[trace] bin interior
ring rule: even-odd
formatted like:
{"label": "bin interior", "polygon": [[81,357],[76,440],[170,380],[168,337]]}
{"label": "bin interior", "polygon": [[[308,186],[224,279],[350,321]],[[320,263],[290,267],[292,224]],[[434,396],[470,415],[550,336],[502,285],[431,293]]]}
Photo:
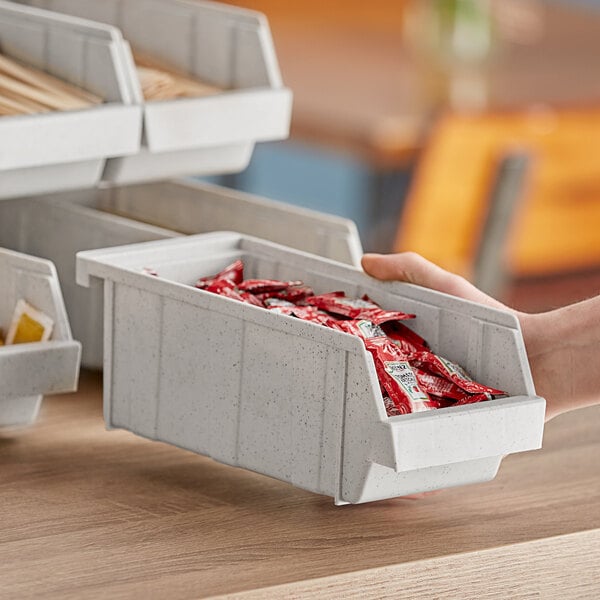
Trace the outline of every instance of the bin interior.
{"label": "bin interior", "polygon": [[[118,27],[135,50],[149,54],[171,66],[211,84],[230,90],[270,87],[280,87],[281,81],[266,22],[260,13],[211,2],[184,2],[177,0],[56,0],[29,0],[28,4],[106,23]],[[139,99],[142,91],[138,89]]]}

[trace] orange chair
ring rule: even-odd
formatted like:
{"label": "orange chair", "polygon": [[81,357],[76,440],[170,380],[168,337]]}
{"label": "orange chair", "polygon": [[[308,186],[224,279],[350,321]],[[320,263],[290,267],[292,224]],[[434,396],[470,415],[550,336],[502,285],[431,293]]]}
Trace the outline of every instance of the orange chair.
{"label": "orange chair", "polygon": [[[489,217],[499,214],[490,201],[500,200],[492,192],[498,181],[498,166],[506,156],[519,156],[525,152],[529,157],[528,174],[520,191],[513,185],[512,193],[518,193],[512,215],[504,236],[497,245],[498,269],[496,280],[525,281],[600,270],[600,108],[555,110],[538,108],[527,111],[486,114],[445,114],[433,129],[415,175],[395,241],[395,251],[412,250],[420,253],[442,266],[473,279],[482,249],[490,254],[486,244],[490,229]],[[511,201],[505,197],[499,201]]]}

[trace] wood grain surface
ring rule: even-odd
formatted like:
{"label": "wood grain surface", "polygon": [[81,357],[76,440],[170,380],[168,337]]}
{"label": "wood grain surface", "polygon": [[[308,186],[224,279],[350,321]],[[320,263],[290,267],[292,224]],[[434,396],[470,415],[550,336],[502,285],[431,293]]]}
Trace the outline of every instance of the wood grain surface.
{"label": "wood grain surface", "polygon": [[561,417],[548,424],[543,451],[507,457],[495,482],[451,490],[420,500],[398,499],[357,506],[335,507],[331,500],[256,474],[226,466],[182,450],[145,440],[123,431],[105,431],[101,415],[100,376],[84,373],[80,393],[45,399],[39,423],[28,429],[0,433],[0,597],[5,598],[196,598],[234,594],[241,598],[284,597],[538,598],[600,598],[600,406]]}

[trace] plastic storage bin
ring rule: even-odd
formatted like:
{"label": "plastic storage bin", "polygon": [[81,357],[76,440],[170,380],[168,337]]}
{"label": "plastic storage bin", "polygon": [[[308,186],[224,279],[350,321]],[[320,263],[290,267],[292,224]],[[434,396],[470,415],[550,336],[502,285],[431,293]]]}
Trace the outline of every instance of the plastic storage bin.
{"label": "plastic storage bin", "polygon": [[75,255],[79,250],[93,249],[171,237],[184,234],[230,229],[272,240],[348,263],[358,264],[362,251],[356,227],[351,221],[263,199],[209,184],[189,182],[174,182],[78,191],[2,202],[0,206],[0,245],[50,259],[55,263],[60,277],[67,309],[75,337],[83,343],[82,365],[92,368],[102,368],[102,294],[100,289],[86,290],[75,284]]}
{"label": "plastic storage bin", "polygon": [[30,115],[0,117],[0,199],[35,193],[96,185],[100,180],[107,157],[137,153],[140,148],[141,108],[133,104],[134,98],[129,86],[124,64],[131,54],[119,31],[114,28],[40,10],[0,1],[0,52],[101,96],[106,103],[88,109]]}
{"label": "plastic storage bin", "polygon": [[145,103],[135,69],[130,72],[131,88],[137,102],[144,106],[144,137],[142,151],[135,156],[110,160],[104,175],[105,180],[116,183],[126,183],[161,179],[188,174],[213,174],[242,171],[249,162],[255,142],[282,139],[288,136],[291,113],[291,92],[283,86],[267,21],[260,13],[212,2],[172,0],[39,0],[32,0],[30,4],[111,24],[119,28],[134,49],[151,55],[184,72],[228,90],[216,96]]}
{"label": "plastic storage bin", "polygon": [[77,388],[80,352],[80,344],[72,339],[55,269],[51,262],[0,248],[0,323],[7,327],[9,323],[18,300],[24,299],[53,319],[54,329],[50,341],[27,344],[20,344],[0,347],[0,427],[27,425],[34,421],[37,415],[43,395],[73,391]]}
{"label": "plastic storage bin", "polygon": [[[335,498],[336,503],[358,503],[493,479],[503,455],[541,447],[545,400],[536,398],[517,318],[512,315],[407,284],[376,282],[355,268],[235,233],[216,233],[81,253],[77,257],[78,282],[88,286],[94,277],[104,280],[105,306],[105,418],[108,426],[127,429],[148,438],[168,442],[232,465],[250,469]],[[387,418],[373,362],[359,338],[198,290],[189,286],[197,277],[213,274],[237,258],[245,260],[248,278],[302,279],[319,293],[341,289],[354,297],[366,293],[385,307],[417,313],[413,328],[430,342],[434,350],[465,366],[478,380],[511,393],[506,399]],[[146,276],[140,270],[147,265],[157,270],[161,277]]]}

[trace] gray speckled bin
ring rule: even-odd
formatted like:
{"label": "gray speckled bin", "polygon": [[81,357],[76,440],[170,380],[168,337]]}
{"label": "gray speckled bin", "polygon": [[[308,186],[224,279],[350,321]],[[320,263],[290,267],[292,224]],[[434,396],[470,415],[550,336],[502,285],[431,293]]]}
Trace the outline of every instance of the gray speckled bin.
{"label": "gray speckled bin", "polygon": [[52,260],[57,267],[74,336],[83,343],[82,365],[91,368],[102,369],[102,292],[98,284],[88,291],[75,284],[75,254],[79,251],[174,237],[188,233],[200,233],[225,229],[238,231],[295,247],[352,264],[358,264],[362,250],[356,226],[348,220],[260,198],[218,186],[196,182],[170,182],[90,190],[84,190],[16,200],[6,200],[0,203],[0,242],[3,246]]}
{"label": "gray speckled bin", "polygon": [[[541,447],[546,402],[535,394],[518,322],[514,315],[406,284],[378,282],[352,267],[239,234],[213,233],[77,254],[77,276],[83,286],[98,278],[105,281],[105,420],[109,427],[125,428],[147,438],[159,440],[286,481],[305,489],[334,497],[336,503],[359,503],[493,479],[504,455]],[[188,285],[199,276],[213,274],[238,257],[246,261],[246,277],[302,279],[319,293],[341,289],[353,296],[367,294],[388,309],[399,309],[418,314],[412,326],[431,343],[434,350],[463,365],[480,381],[508,391],[510,398],[390,418],[386,416],[373,361],[359,338],[194,289]],[[140,272],[146,265],[158,270],[159,279]]]}
{"label": "gray speckled bin", "polygon": [[77,388],[81,345],[72,339],[55,269],[51,262],[0,248],[0,323],[7,328],[18,300],[24,299],[53,319],[56,324],[50,341],[30,344],[22,344],[0,347],[0,427],[28,425],[34,421],[38,413],[43,395],[73,391]]}
{"label": "gray speckled bin", "polygon": [[215,174],[241,171],[248,165],[256,142],[283,139],[288,136],[291,116],[292,93],[283,85],[267,19],[259,13],[238,7],[212,2],[170,0],[26,0],[29,4],[109,24],[118,28],[134,49],[147,53],[184,72],[225,89],[222,93],[212,96],[150,102],[145,102],[137,74],[132,63],[128,74],[130,87],[136,101],[143,109],[144,132],[141,149],[135,156],[123,156],[108,160],[103,179],[113,183],[128,183],[163,179],[191,174]]}
{"label": "gray speckled bin", "polygon": [[0,199],[59,190],[94,186],[100,181],[107,157],[121,156],[137,153],[140,147],[142,116],[140,107],[136,105],[127,80],[124,64],[130,52],[119,31],[114,28],[62,15],[21,6],[0,0],[0,51],[8,56],[26,63],[98,95],[105,100],[103,104],[80,110],[56,111],[41,114],[5,116],[0,119]]}

